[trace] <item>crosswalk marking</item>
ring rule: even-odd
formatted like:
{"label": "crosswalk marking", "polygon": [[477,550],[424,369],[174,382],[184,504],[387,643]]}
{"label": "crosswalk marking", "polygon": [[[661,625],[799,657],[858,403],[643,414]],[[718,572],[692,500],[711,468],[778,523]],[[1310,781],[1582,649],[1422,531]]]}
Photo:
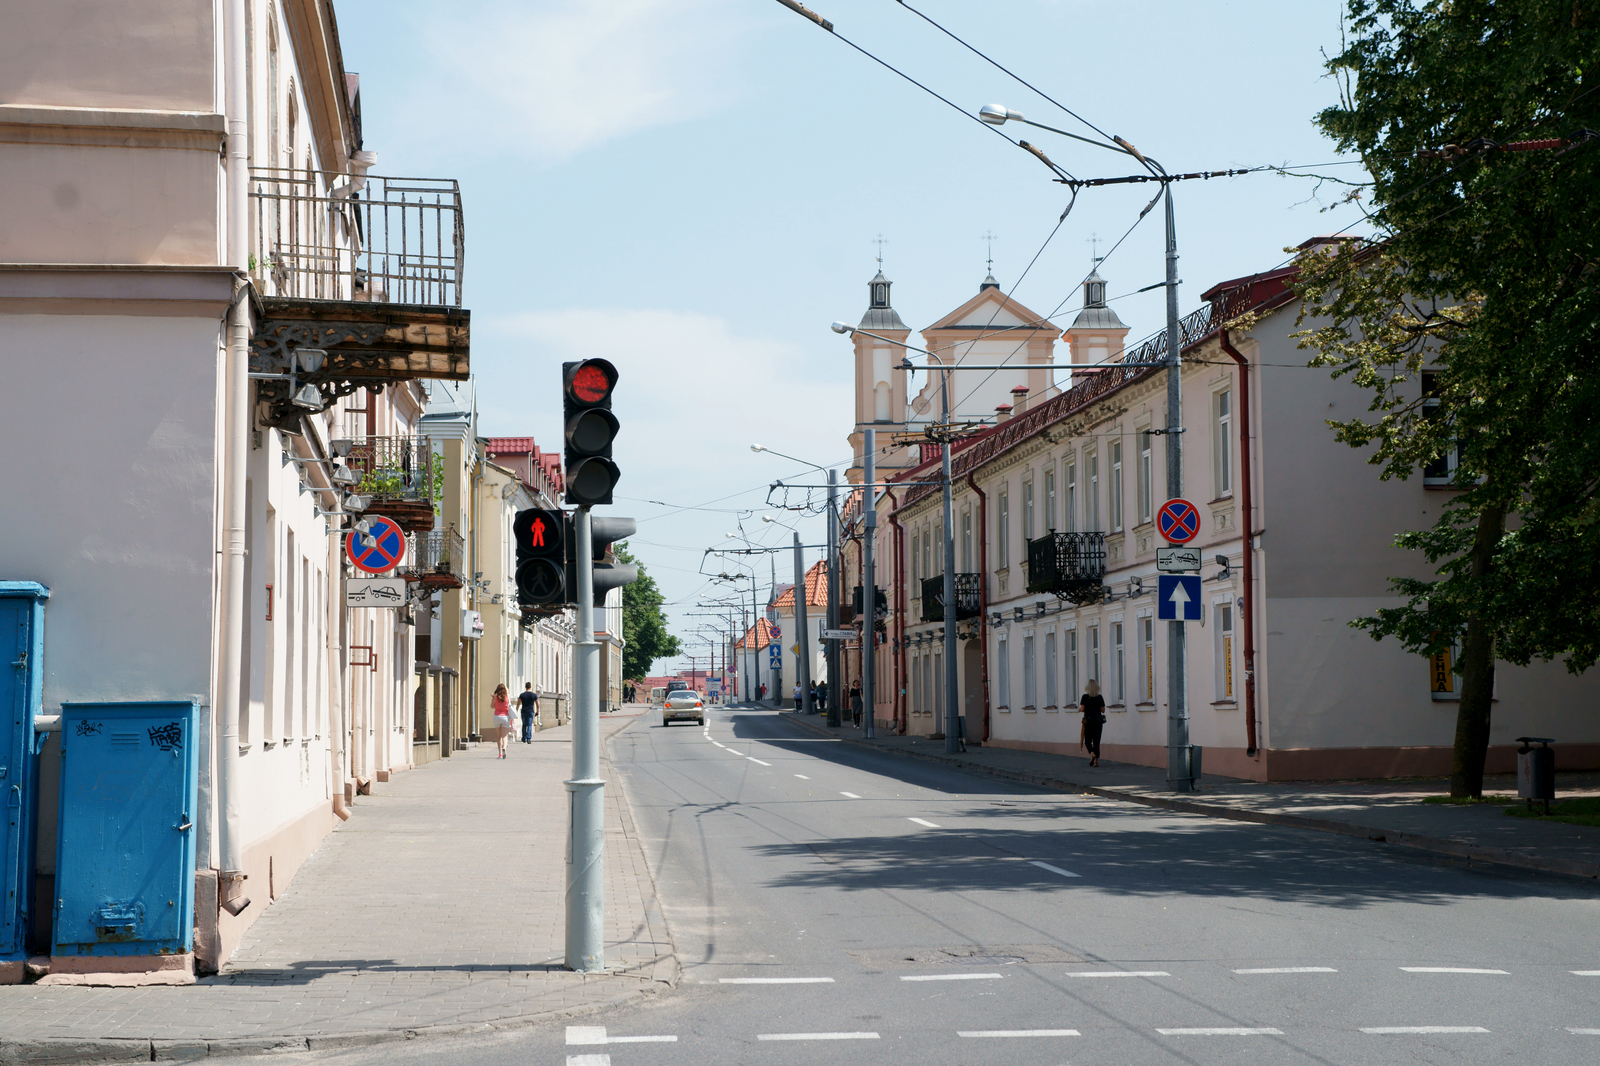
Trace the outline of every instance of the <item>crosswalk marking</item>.
{"label": "crosswalk marking", "polygon": [[1497,975],[1508,975],[1508,971],[1496,969],[1453,967],[1414,967],[1401,966],[1400,970],[1410,973],[1436,973],[1459,974]]}
{"label": "crosswalk marking", "polygon": [[[671,1035],[608,1036],[606,1028],[601,1026],[566,1026],[566,1044],[570,1046],[579,1045],[602,1045],[622,1043],[664,1043],[677,1042],[678,1036]],[[609,1056],[602,1055],[568,1056],[569,1066],[609,1066]]]}
{"label": "crosswalk marking", "polygon": [[566,1056],[566,1066],[610,1066],[610,1056],[606,1054],[581,1054]]}

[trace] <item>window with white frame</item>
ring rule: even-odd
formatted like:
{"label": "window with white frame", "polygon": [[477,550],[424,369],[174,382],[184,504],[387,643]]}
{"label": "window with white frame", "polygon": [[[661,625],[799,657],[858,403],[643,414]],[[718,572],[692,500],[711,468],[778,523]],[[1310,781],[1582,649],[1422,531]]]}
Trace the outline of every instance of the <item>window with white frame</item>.
{"label": "window with white frame", "polygon": [[1076,707],[1082,691],[1079,684],[1078,635],[1076,629],[1069,629],[1064,634],[1063,642],[1065,651],[1064,668],[1064,706]]}
{"label": "window with white frame", "polygon": [[1043,532],[1052,532],[1057,528],[1056,507],[1056,477],[1053,463],[1043,471]]}
{"label": "window with white frame", "polygon": [[970,573],[974,572],[973,564],[972,521],[972,512],[969,510],[962,513],[961,532],[961,572]]}
{"label": "window with white frame", "polygon": [[1002,570],[1009,567],[1009,503],[1008,492],[1002,488],[998,498],[997,521],[997,568]]}
{"label": "window with white frame", "polygon": [[1010,701],[1010,677],[1008,657],[1008,637],[1004,632],[996,636],[996,679],[997,709],[1008,712]]}
{"label": "window with white frame", "polygon": [[1099,468],[1097,452],[1088,452],[1085,458],[1087,477],[1085,506],[1086,512],[1085,518],[1088,531],[1099,532],[1104,530],[1100,518],[1099,487]]}
{"label": "window with white frame", "polygon": [[909,678],[910,682],[909,705],[912,713],[919,713],[921,709],[921,658],[919,653],[913,651],[910,661]]}
{"label": "window with white frame", "polygon": [[1235,653],[1234,630],[1234,605],[1230,603],[1220,603],[1213,606],[1216,661],[1215,675],[1216,679],[1216,697],[1219,702],[1235,701],[1235,687],[1234,664]]}
{"label": "window with white frame", "polygon": [[1153,704],[1155,691],[1154,652],[1154,620],[1149,614],[1137,619],[1140,644],[1140,702]]}
{"label": "window with white frame", "polygon": [[1034,515],[1034,487],[1031,478],[1023,483],[1023,539],[1024,546],[1035,537]]}
{"label": "window with white frame", "polygon": [[1138,432],[1139,450],[1137,485],[1138,497],[1137,503],[1138,515],[1138,524],[1146,524],[1153,520],[1153,459],[1152,436],[1147,429]]}
{"label": "window with white frame", "polygon": [[919,534],[913,529],[911,536],[911,573],[914,589],[919,591],[915,593],[920,596],[920,579],[922,578],[920,540]]}
{"label": "window with white frame", "polygon": [[1070,459],[1065,466],[1065,493],[1063,517],[1063,529],[1069,532],[1077,530],[1077,462]]}
{"label": "window with white frame", "polygon": [[[1423,484],[1428,485],[1447,485],[1453,481],[1459,468],[1461,452],[1459,441],[1453,441],[1445,453],[1428,462],[1423,468]],[[1422,406],[1424,418],[1431,420],[1440,417],[1441,403],[1438,397],[1439,386],[1437,373],[1424,373],[1422,377],[1423,391],[1423,401]]]}
{"label": "window with white frame", "polygon": [[1121,621],[1111,623],[1111,658],[1113,703],[1125,704],[1124,635],[1124,625]]}
{"label": "window with white frame", "polygon": [[1022,643],[1023,701],[1023,710],[1035,710],[1037,706],[1037,692],[1035,670],[1035,636],[1031,632],[1024,635]]}
{"label": "window with white frame", "polygon": [[1123,482],[1122,441],[1112,441],[1110,448],[1110,474],[1109,496],[1111,531],[1120,531],[1123,527]]}
{"label": "window with white frame", "polygon": [[925,527],[922,534],[922,547],[925,576],[932,576],[943,571],[939,564],[943,561],[940,556],[936,556],[932,551],[931,534],[931,528]]}
{"label": "window with white frame", "polygon": [[1230,390],[1222,390],[1215,395],[1214,401],[1215,419],[1213,449],[1215,473],[1216,498],[1230,496],[1232,492],[1232,444],[1231,429],[1232,415]]}
{"label": "window with white frame", "polygon": [[1048,711],[1056,710],[1059,705],[1058,646],[1055,629],[1048,629],[1044,635],[1044,685],[1041,703],[1044,709]]}

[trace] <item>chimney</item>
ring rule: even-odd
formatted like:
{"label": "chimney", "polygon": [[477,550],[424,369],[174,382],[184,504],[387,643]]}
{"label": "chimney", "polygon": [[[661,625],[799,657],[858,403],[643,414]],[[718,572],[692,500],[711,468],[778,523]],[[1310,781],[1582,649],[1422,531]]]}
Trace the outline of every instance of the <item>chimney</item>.
{"label": "chimney", "polygon": [[1013,398],[1012,407],[1015,413],[1019,415],[1025,412],[1027,408],[1027,400],[1029,389],[1027,386],[1016,386],[1011,391]]}
{"label": "chimney", "polygon": [[1002,404],[995,407],[997,424],[1002,424],[1006,422],[1010,419],[1012,412],[1012,405]]}

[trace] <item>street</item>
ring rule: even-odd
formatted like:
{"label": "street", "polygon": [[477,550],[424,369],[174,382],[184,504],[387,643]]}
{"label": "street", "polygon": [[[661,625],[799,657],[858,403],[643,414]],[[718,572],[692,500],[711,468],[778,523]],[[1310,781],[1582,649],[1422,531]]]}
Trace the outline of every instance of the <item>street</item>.
{"label": "street", "polygon": [[802,731],[769,711],[710,708],[705,729],[641,717],[612,739],[611,762],[635,814],[683,969],[679,987],[642,1004],[479,1038],[430,1039],[315,1057],[332,1063],[566,1063],[570,1066],[677,1066],[692,1063],[829,1063],[864,1058],[893,1063],[1214,1063],[1591,1062],[1600,1051],[1600,888],[1571,879],[1461,868],[1330,835],[1174,814],[1104,799],[1050,793],[857,750]]}

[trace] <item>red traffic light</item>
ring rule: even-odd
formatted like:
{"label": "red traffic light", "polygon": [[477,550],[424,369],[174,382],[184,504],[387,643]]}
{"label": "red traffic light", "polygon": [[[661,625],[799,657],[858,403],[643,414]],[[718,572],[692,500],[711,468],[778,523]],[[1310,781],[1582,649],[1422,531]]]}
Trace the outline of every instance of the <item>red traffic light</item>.
{"label": "red traffic light", "polygon": [[589,359],[567,365],[567,389],[572,399],[584,405],[609,405],[609,396],[617,381],[618,375],[614,365],[603,359]]}

